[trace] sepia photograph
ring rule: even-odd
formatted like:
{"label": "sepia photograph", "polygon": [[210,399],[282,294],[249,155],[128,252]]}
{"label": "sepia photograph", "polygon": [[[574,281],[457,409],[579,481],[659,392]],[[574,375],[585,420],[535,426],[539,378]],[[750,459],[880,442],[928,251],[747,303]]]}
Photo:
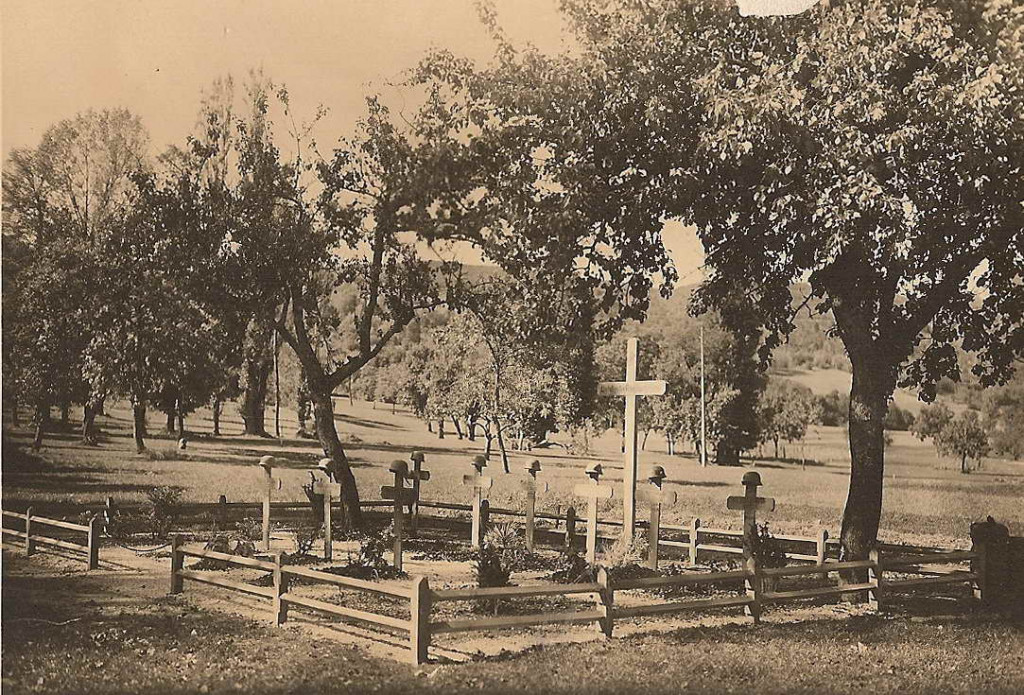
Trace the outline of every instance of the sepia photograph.
{"label": "sepia photograph", "polygon": [[1020,0],[0,0],[0,56],[2,172],[0,689],[6,694],[321,693],[1024,693],[1024,2]]}

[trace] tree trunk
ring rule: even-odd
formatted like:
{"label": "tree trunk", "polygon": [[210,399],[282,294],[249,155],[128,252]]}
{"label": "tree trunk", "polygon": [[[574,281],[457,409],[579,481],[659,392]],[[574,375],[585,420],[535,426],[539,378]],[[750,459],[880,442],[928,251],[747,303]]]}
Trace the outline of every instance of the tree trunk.
{"label": "tree trunk", "polygon": [[60,413],[61,421],[62,425],[68,425],[70,420],[70,401],[65,400],[60,403]]}
{"label": "tree trunk", "polygon": [[[865,560],[876,543],[882,506],[884,455],[884,422],[888,406],[888,400],[895,386],[895,377],[886,377],[895,371],[882,357],[872,359],[853,359],[853,374],[849,410],[849,436],[851,456],[851,471],[849,491],[843,517],[841,536],[843,560]],[[847,572],[842,578],[849,583],[865,581],[866,571]]]}
{"label": "tree trunk", "polygon": [[969,472],[967,464],[967,455],[963,453],[961,463],[961,474],[965,474]]}
{"label": "tree trunk", "polygon": [[166,421],[165,429],[167,433],[175,433],[175,411],[172,407],[171,409],[165,411]]}
{"label": "tree trunk", "polygon": [[464,437],[459,420],[453,415],[451,418],[457,434],[458,439],[462,440]]}
{"label": "tree trunk", "polygon": [[272,351],[272,330],[267,323],[257,318],[251,321],[246,331],[244,357],[242,367],[242,381],[243,391],[240,406],[240,412],[244,425],[244,433],[251,436],[270,437],[265,426],[265,409],[268,383],[274,362]]}
{"label": "tree trunk", "polygon": [[716,449],[716,465],[723,466],[740,466],[740,452],[738,446],[732,444],[723,440],[718,445]]}
{"label": "tree trunk", "polygon": [[136,400],[133,403],[133,434],[136,447],[138,453],[143,453],[146,449],[144,440],[146,429],[146,405],[144,401]]}
{"label": "tree trunk", "polygon": [[645,451],[646,443],[648,439],[650,433],[650,429],[645,429],[643,438],[641,444],[641,451]]}
{"label": "tree trunk", "polygon": [[32,448],[37,451],[41,448],[44,436],[45,428],[49,420],[49,403],[42,403],[37,405],[34,419],[35,423],[35,431],[33,439]]}
{"label": "tree trunk", "polygon": [[773,439],[774,447],[774,459],[777,460],[779,459],[779,441],[778,437]]}
{"label": "tree trunk", "polygon": [[438,420],[438,439],[444,439],[445,435],[444,426],[445,422],[443,418]]}
{"label": "tree trunk", "polygon": [[337,434],[334,417],[333,403],[329,388],[317,388],[311,385],[311,394],[318,438],[325,456],[331,460],[330,473],[332,478],[342,486],[342,502],[344,523],[348,528],[357,529],[362,527],[362,518],[359,503],[359,495],[355,479],[345,452]]}
{"label": "tree trunk", "polygon": [[16,427],[20,425],[19,402],[15,396],[11,401],[12,425]]}
{"label": "tree trunk", "polygon": [[470,441],[475,441],[476,417],[474,416],[467,419],[467,439]]}
{"label": "tree trunk", "polygon": [[186,433],[184,421],[184,416],[182,411],[179,406],[179,408],[177,411],[177,417],[178,429],[179,437],[185,437]]}
{"label": "tree trunk", "polygon": [[432,419],[428,418],[427,417],[428,432],[430,433],[434,433],[433,427],[433,423]]}
{"label": "tree trunk", "polygon": [[87,400],[83,408],[82,438],[82,442],[86,444],[95,444],[97,441],[97,434],[95,424],[95,419],[98,407]]}
{"label": "tree trunk", "polygon": [[213,436],[220,436],[220,421],[222,402],[220,398],[214,398],[212,406],[213,432]]}
{"label": "tree trunk", "polygon": [[505,473],[510,473],[510,466],[507,452],[503,437],[502,428],[499,418],[496,415],[494,419],[496,427],[496,430],[499,447],[502,457],[503,468]]}

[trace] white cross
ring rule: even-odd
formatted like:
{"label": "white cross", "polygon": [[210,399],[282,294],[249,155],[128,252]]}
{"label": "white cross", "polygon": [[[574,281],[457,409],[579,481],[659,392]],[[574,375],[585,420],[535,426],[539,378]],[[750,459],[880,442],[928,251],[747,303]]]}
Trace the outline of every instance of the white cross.
{"label": "white cross", "polygon": [[637,368],[638,338],[629,338],[627,344],[626,378],[624,382],[603,382],[598,385],[598,393],[602,395],[625,396],[624,434],[625,442],[624,465],[623,533],[626,539],[634,538],[636,523],[636,483],[638,464],[636,414],[637,396],[664,395],[668,386],[664,380],[637,381]]}

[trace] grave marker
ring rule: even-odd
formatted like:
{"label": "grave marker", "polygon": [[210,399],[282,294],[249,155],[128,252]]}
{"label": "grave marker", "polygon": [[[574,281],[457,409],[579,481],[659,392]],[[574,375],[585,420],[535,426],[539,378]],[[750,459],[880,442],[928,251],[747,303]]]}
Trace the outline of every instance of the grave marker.
{"label": "grave marker", "polygon": [[750,540],[752,533],[756,533],[756,516],[758,511],[774,511],[776,501],[772,498],[762,498],[757,496],[757,488],[762,484],[759,474],[753,471],[749,471],[742,477],[742,483],[745,488],[745,494],[741,496],[728,496],[727,501],[727,509],[732,510],[743,510],[743,555],[746,560],[752,557],[752,550]]}
{"label": "grave marker", "polygon": [[[324,525],[324,558],[329,562],[332,558],[331,515],[332,500],[341,498],[341,483],[332,482],[328,480],[318,480],[313,483],[313,493],[323,495]],[[318,468],[326,473],[327,466],[331,464],[331,459],[324,458],[320,461]]]}
{"label": "grave marker", "polygon": [[261,457],[259,464],[263,471],[262,530],[263,533],[262,538],[263,549],[266,553],[270,548],[271,496],[274,489],[278,490],[282,489],[282,481],[278,478],[274,478],[272,473],[275,460],[270,455]]}
{"label": "grave marker", "polygon": [[573,489],[573,494],[588,500],[587,532],[586,543],[586,557],[588,564],[592,565],[596,564],[597,514],[597,504],[599,499],[611,499],[614,495],[614,489],[609,486],[600,486],[599,480],[604,468],[599,464],[593,464],[586,469],[586,473],[590,478],[590,482],[576,485]]}
{"label": "grave marker", "polygon": [[394,474],[394,481],[392,486],[382,486],[380,492],[383,499],[390,499],[394,501],[393,510],[394,543],[393,548],[393,563],[396,569],[402,570],[402,555],[404,512],[404,506],[413,504],[414,498],[414,488],[406,488],[403,483],[408,476],[408,466],[404,460],[395,460],[388,469]]}
{"label": "grave marker", "polygon": [[421,468],[426,456],[421,451],[413,451],[410,457],[413,463],[413,470],[408,476],[412,481],[412,493],[413,499],[410,505],[411,522],[410,527],[412,532],[416,533],[418,529],[418,522],[421,482],[425,482],[430,480],[430,472]]}
{"label": "grave marker", "polygon": [[481,512],[481,503],[484,499],[484,493],[492,487],[493,483],[492,478],[482,475],[482,470],[486,465],[486,459],[482,456],[476,456],[473,465],[476,472],[472,474],[463,475],[463,485],[469,486],[473,493],[472,510],[471,544],[473,548],[479,549],[482,545],[484,531]]}
{"label": "grave marker", "polygon": [[528,476],[519,483],[526,496],[526,547],[531,553],[534,549],[536,495],[539,487],[542,492],[547,492],[549,488],[547,481],[538,483],[536,479],[537,473],[542,469],[539,460],[534,460],[525,466]]}
{"label": "grave marker", "polygon": [[636,524],[636,484],[638,460],[638,433],[636,423],[637,396],[665,395],[667,384],[664,380],[636,381],[637,367],[638,338],[630,338],[627,343],[626,378],[624,382],[601,382],[598,386],[598,393],[602,395],[625,396],[624,437],[625,441],[624,462],[623,514],[623,532],[627,538],[633,538]]}
{"label": "grave marker", "polygon": [[662,490],[662,486],[666,475],[664,468],[659,465],[654,465],[648,479],[650,486],[640,491],[640,498],[648,504],[650,513],[648,542],[649,546],[648,566],[653,569],[657,569],[658,563],[661,507],[674,505],[677,501],[677,493],[673,491]]}

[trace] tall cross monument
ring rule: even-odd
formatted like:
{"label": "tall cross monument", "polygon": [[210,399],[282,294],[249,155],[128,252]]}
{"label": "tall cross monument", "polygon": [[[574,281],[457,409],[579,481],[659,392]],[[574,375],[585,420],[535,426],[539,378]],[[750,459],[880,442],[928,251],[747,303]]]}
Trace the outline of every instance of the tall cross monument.
{"label": "tall cross monument", "polygon": [[636,421],[637,396],[665,395],[667,386],[664,380],[637,381],[638,338],[629,338],[627,344],[626,378],[624,382],[603,382],[599,384],[598,393],[602,395],[625,396],[624,437],[625,441],[624,456],[623,535],[630,540],[634,537],[636,524],[636,495],[638,460],[637,444],[638,436]]}

